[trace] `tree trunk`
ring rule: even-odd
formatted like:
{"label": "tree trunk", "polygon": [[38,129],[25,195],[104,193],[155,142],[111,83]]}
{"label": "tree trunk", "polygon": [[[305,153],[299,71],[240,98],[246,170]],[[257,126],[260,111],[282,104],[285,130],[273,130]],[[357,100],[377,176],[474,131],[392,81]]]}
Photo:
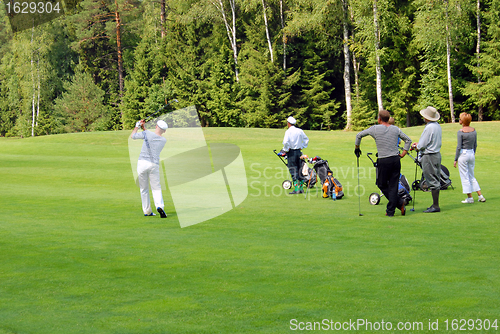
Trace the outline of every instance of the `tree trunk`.
{"label": "tree trunk", "polygon": [[232,14],[232,24],[229,24],[226,13],[223,3],[223,0],[211,0],[212,4],[218,9],[222,16],[226,29],[228,36],[233,52],[233,56],[235,64],[235,72],[236,82],[239,82],[238,57],[237,43],[236,36],[236,0],[229,0],[230,5]]}
{"label": "tree trunk", "polygon": [[[479,70],[480,62],[480,50],[481,34],[481,30],[480,9],[480,0],[477,0],[477,40],[476,51],[477,67]],[[478,120],[479,122],[483,121],[483,106],[481,103],[478,107]],[[481,83],[481,77],[478,69],[477,73],[477,77],[478,85],[482,84]]]}
{"label": "tree trunk", "polygon": [[[357,60],[355,51],[354,53],[353,51],[352,58],[354,74],[355,87],[356,103],[359,104],[360,95],[359,76],[359,71],[360,65]],[[351,7],[350,14],[351,21],[354,21],[354,14]],[[353,40],[355,39],[354,32],[353,30],[352,35]]]}
{"label": "tree trunk", "polygon": [[286,50],[287,38],[284,33],[285,24],[283,8],[283,0],[280,0],[280,12],[281,26],[283,34],[283,69],[286,77],[287,64],[286,61]]}
{"label": "tree trunk", "polygon": [[355,82],[355,86],[356,102],[359,103],[360,98],[360,94],[359,75],[360,64],[357,60],[355,53],[354,52],[352,56],[353,60],[354,78]]}
{"label": "tree trunk", "polygon": [[38,127],[38,121],[40,109],[40,90],[41,92],[40,85],[40,75],[39,54],[38,52],[37,65],[38,84],[37,95],[37,106],[36,119],[35,126]]}
{"label": "tree trunk", "polygon": [[160,0],[160,7],[161,13],[160,13],[161,31],[161,38],[164,38],[165,36],[165,27],[166,15],[165,4],[165,0]]}
{"label": "tree trunk", "polygon": [[118,59],[118,68],[119,86],[119,90],[120,104],[123,96],[123,90],[124,86],[123,82],[124,78],[123,67],[122,48],[121,41],[121,23],[118,3],[117,0],[115,0],[116,12],[115,10],[116,30],[117,47]]}
{"label": "tree trunk", "polygon": [[452,78],[451,75],[451,59],[450,40],[450,36],[448,22],[448,2],[449,1],[445,0],[446,10],[445,9],[446,15],[446,36],[447,58],[447,65],[448,85],[448,89],[449,101],[450,109],[451,123],[455,123],[454,107],[453,102]]}
{"label": "tree trunk", "polygon": [[262,0],[263,12],[264,20],[265,24],[266,36],[268,44],[268,48],[269,48],[271,62],[274,63],[273,50],[269,32],[267,16],[266,12],[267,8],[264,0]]}
{"label": "tree trunk", "polygon": [[381,76],[380,57],[379,53],[380,45],[380,32],[378,20],[377,0],[374,0],[373,5],[374,23],[375,43],[376,77],[376,86],[377,102],[379,111],[385,109],[383,108],[382,93],[382,80]]}
{"label": "tree trunk", "polygon": [[350,67],[349,46],[348,42],[349,38],[347,22],[348,12],[347,0],[343,0],[343,40],[344,62],[344,76],[343,74],[344,82],[345,95],[346,109],[346,125],[345,130],[352,130],[352,115],[351,94],[350,71]]}
{"label": "tree trunk", "polygon": [[36,88],[34,76],[34,70],[33,49],[34,29],[34,25],[32,29],[31,44],[30,46],[31,50],[31,70],[33,86],[32,107],[32,119],[31,136],[34,137],[35,116],[35,102]]}

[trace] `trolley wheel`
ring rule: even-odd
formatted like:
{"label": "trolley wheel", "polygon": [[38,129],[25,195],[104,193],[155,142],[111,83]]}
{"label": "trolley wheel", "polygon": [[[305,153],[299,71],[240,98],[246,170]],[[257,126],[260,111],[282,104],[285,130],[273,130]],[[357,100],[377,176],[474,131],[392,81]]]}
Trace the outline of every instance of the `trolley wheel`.
{"label": "trolley wheel", "polygon": [[420,190],[420,180],[415,180],[412,184],[412,190],[417,191],[415,190]]}
{"label": "trolley wheel", "polygon": [[292,182],[289,180],[285,180],[284,182],[283,180],[282,187],[286,190],[287,190],[291,188],[292,186]]}
{"label": "trolley wheel", "polygon": [[381,202],[380,201],[381,196],[377,193],[373,193],[369,195],[369,201],[371,205],[377,205]]}

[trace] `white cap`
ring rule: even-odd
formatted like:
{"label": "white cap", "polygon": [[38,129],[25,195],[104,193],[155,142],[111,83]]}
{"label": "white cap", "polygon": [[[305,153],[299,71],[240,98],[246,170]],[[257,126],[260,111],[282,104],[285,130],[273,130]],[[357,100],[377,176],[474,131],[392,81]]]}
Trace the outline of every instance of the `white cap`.
{"label": "white cap", "polygon": [[294,118],[291,116],[290,115],[287,119],[287,122],[293,125],[297,123],[296,122],[295,118]]}
{"label": "white cap", "polygon": [[168,128],[168,126],[166,122],[162,120],[159,120],[157,123],[157,125],[160,129],[165,130],[169,129]]}

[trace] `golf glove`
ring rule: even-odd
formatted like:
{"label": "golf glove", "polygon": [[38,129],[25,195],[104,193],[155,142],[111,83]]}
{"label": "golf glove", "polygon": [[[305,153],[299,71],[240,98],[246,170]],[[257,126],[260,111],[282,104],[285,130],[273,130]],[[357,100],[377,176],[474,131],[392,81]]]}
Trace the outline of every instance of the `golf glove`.
{"label": "golf glove", "polygon": [[141,122],[139,121],[137,122],[136,122],[135,126],[136,128],[140,128],[141,126]]}
{"label": "golf glove", "polygon": [[360,149],[361,148],[355,148],[354,153],[358,159],[360,157],[362,153]]}

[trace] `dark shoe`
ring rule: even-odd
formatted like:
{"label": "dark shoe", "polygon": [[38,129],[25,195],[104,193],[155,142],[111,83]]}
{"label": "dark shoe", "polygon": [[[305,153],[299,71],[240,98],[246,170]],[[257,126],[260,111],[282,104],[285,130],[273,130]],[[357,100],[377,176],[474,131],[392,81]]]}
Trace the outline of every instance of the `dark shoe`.
{"label": "dark shoe", "polygon": [[440,212],[440,208],[435,208],[431,206],[432,207],[430,207],[426,210],[422,212],[426,213],[429,213]]}
{"label": "dark shoe", "polygon": [[293,190],[295,191],[289,192],[290,195],[299,194],[301,193],[297,190]]}
{"label": "dark shoe", "polygon": [[404,216],[405,216],[406,211],[405,204],[403,204],[400,209],[401,211],[401,215]]}
{"label": "dark shoe", "polygon": [[160,215],[161,218],[167,218],[167,215],[162,208],[158,207],[157,210]]}
{"label": "dark shoe", "polygon": [[391,215],[387,213],[386,212],[385,216],[392,217],[394,217],[393,213],[392,215]]}

